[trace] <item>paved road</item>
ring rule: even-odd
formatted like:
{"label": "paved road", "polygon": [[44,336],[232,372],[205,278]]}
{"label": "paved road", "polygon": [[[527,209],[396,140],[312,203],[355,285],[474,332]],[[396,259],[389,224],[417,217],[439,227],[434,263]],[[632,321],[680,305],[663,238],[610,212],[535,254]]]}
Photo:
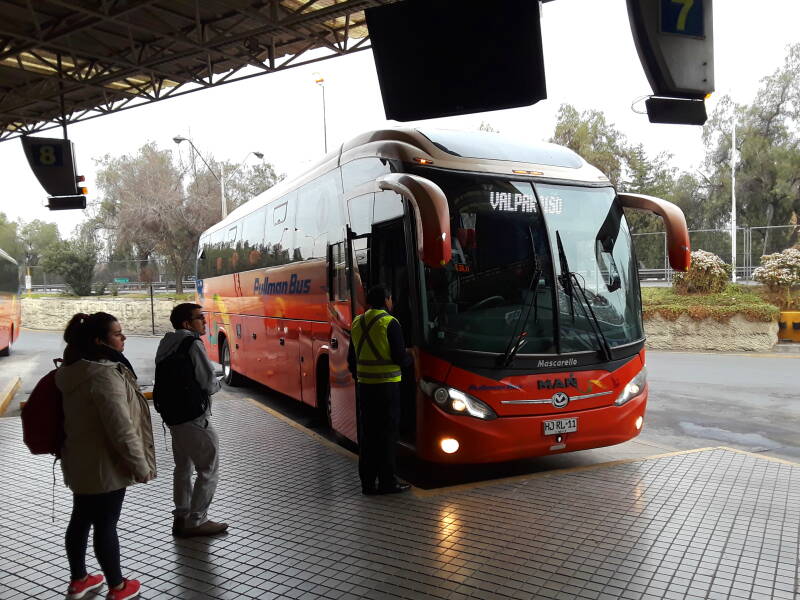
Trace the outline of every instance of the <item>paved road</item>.
{"label": "paved road", "polygon": [[[497,466],[453,470],[444,474],[439,467],[431,477],[453,483],[630,458],[639,458],[672,451],[722,445],[798,462],[800,458],[800,396],[797,383],[797,373],[800,368],[800,354],[722,354],[649,352],[648,357],[650,396],[644,430],[635,440],[616,446]],[[50,359],[61,354],[64,345],[58,333],[26,330],[14,346],[10,357],[0,359],[0,380],[16,374],[23,378],[22,385],[6,416],[18,416],[18,401],[25,399],[40,376],[51,367]],[[304,425],[315,427],[314,411],[253,382],[244,388],[225,388],[217,401],[230,396],[255,398]],[[134,336],[127,339],[125,353],[135,368],[141,384],[151,385],[154,372],[153,358],[159,338]],[[402,470],[420,472],[420,466],[405,461]]]}

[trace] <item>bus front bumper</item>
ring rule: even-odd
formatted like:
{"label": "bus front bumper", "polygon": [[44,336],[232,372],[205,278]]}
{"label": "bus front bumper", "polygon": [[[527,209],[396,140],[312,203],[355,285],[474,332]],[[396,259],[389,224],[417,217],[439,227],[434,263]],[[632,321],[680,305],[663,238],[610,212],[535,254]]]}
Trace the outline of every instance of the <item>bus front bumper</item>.
{"label": "bus front bumper", "polygon": [[[437,463],[464,464],[499,462],[608,446],[625,442],[641,433],[649,389],[645,386],[643,392],[623,405],[536,416],[502,417],[488,421],[445,413],[425,397],[421,397],[417,434],[417,454],[421,459]],[[577,431],[558,435],[544,435],[544,421],[577,417]],[[456,444],[458,448],[455,452],[447,453],[441,448],[445,446],[451,449]]]}

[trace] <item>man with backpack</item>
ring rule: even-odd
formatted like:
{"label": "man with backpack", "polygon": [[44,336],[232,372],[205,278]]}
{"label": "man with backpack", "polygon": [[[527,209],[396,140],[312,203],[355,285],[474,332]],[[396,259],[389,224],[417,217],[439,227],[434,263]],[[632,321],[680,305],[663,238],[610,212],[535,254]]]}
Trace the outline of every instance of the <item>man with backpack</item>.
{"label": "man with backpack", "polygon": [[[201,305],[183,302],[173,308],[169,320],[175,328],[175,332],[168,332],[160,342],[156,356],[156,374],[153,394],[154,406],[170,429],[175,467],[173,479],[174,518],[172,534],[179,537],[209,536],[225,532],[229,525],[208,520],[207,515],[218,481],[219,447],[218,436],[211,423],[211,396],[220,390],[220,384],[200,339],[206,332],[206,324]],[[193,470],[198,475],[192,486]]]}

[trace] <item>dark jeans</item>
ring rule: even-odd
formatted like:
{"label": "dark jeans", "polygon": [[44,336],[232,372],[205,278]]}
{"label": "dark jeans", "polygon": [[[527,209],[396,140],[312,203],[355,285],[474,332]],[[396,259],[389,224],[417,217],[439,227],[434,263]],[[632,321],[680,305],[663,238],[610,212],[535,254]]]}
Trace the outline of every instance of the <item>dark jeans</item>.
{"label": "dark jeans", "polygon": [[66,531],[65,542],[72,580],[81,579],[87,575],[85,560],[89,531],[94,526],[93,545],[96,556],[110,588],[123,582],[120,566],[120,558],[117,526],[125,494],[126,487],[112,492],[97,494],[74,494],[72,515]]}
{"label": "dark jeans", "polygon": [[395,472],[395,448],[398,436],[400,412],[400,383],[365,384],[359,383],[357,387],[359,418],[359,473],[363,488],[373,488],[376,484],[376,478],[379,487],[389,488],[396,483]]}

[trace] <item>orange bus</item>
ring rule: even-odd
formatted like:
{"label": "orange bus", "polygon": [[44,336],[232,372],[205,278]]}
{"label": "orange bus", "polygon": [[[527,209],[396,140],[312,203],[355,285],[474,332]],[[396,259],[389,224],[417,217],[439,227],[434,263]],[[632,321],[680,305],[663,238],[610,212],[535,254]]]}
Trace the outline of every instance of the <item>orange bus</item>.
{"label": "orange bus", "polygon": [[21,324],[21,305],[19,297],[19,270],[17,262],[0,248],[0,356],[8,356],[12,345],[19,335]]}
{"label": "orange bus", "polygon": [[493,462],[605,446],[629,440],[640,433],[648,394],[638,272],[623,207],[652,211],[664,219],[673,269],[688,269],[689,243],[683,212],[671,203],[647,196],[617,193],[603,174],[566,147],[510,141],[494,133],[399,128],[366,133],[342,145],[303,176],[277,185],[240,207],[200,236],[197,265],[198,300],[208,317],[207,351],[223,365],[226,382],[236,385],[244,376],[318,409],[335,431],[357,442],[357,416],[354,384],[346,365],[352,317],[363,311],[364,290],[379,282],[389,286],[394,298],[394,313],[415,356],[415,368],[404,374],[401,441],[425,460],[443,463]]}

